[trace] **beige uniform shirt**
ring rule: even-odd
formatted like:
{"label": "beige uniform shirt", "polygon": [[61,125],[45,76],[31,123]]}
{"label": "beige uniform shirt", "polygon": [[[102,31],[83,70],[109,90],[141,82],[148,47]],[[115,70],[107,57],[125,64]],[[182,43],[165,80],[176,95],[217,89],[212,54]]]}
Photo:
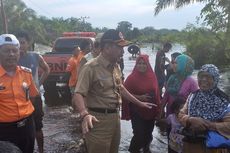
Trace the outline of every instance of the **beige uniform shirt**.
{"label": "beige uniform shirt", "polygon": [[122,76],[120,69],[118,65],[111,65],[109,61],[108,61],[101,55],[100,55],[94,59],[91,60],[84,65],[79,75],[78,81],[76,86],[75,91],[76,92],[82,95],[86,98],[86,103],[87,107],[92,108],[111,108],[109,109],[117,108],[120,106],[121,102],[120,87],[122,82],[121,76]]}

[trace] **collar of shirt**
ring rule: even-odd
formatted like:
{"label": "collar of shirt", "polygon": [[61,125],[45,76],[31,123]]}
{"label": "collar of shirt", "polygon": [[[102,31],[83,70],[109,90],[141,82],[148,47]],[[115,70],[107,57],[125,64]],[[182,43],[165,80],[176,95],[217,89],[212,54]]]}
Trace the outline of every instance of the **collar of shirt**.
{"label": "collar of shirt", "polygon": [[102,54],[101,53],[98,57],[98,63],[102,64],[104,68],[105,67],[107,69],[113,70],[115,65],[110,63],[107,59],[104,58]]}
{"label": "collar of shirt", "polygon": [[[1,77],[6,74],[7,74],[6,70],[1,66],[3,65],[0,65],[0,77]],[[19,68],[17,65],[16,69],[16,73],[15,74],[18,72]]]}

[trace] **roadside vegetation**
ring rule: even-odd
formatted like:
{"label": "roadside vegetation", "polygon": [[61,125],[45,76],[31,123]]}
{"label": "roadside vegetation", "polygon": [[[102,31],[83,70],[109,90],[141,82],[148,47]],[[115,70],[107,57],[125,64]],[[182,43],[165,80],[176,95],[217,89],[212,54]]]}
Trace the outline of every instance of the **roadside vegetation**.
{"label": "roadside vegetation", "polygon": [[180,35],[180,38],[184,38],[182,40],[187,47],[187,52],[194,58],[197,67],[205,63],[212,63],[220,67],[225,67],[230,65],[230,6],[230,0],[157,0],[157,5],[155,9],[155,16],[164,9],[173,6],[177,9],[193,3],[197,2],[205,4],[203,9],[201,11],[199,18],[203,20],[203,27],[196,27],[192,25],[187,26],[182,32],[182,35]]}
{"label": "roadside vegetation", "polygon": [[[230,5],[229,0],[200,0],[196,2],[201,2],[206,4],[201,13],[200,19],[202,19],[202,26],[197,26],[189,24],[181,31],[174,29],[156,29],[153,27],[146,27],[142,29],[135,27],[128,21],[120,21],[117,25],[117,29],[121,31],[126,38],[134,42],[145,43],[163,43],[167,41],[174,43],[179,43],[186,46],[186,52],[194,58],[197,68],[206,63],[212,63],[217,65],[220,67],[226,67],[230,65]],[[87,17],[74,18],[74,17],[65,19],[61,17],[59,18],[48,18],[44,16],[38,16],[35,11],[27,7],[23,1],[19,0],[3,0],[8,28],[9,33],[15,33],[19,30],[25,29],[31,32],[34,38],[34,42],[46,45],[51,45],[54,40],[64,32],[71,31],[92,31],[99,33],[106,31],[108,28],[105,27],[101,28],[94,27],[91,23],[87,22]],[[182,0],[157,0],[157,7],[155,8],[155,16],[164,9],[170,6],[175,6],[176,9],[190,4],[195,0],[186,1]],[[3,19],[0,17],[0,33],[4,33],[3,29]]]}

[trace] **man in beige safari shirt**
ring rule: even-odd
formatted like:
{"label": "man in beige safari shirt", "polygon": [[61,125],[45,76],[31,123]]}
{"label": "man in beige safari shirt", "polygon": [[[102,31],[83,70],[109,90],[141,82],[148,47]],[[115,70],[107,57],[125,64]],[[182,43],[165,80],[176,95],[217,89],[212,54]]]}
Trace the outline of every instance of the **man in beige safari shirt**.
{"label": "man in beige safari shirt", "polygon": [[125,40],[120,32],[114,29],[110,29],[104,33],[101,39],[101,54],[94,59],[86,63],[83,67],[78,79],[73,100],[76,106],[80,113],[82,120],[82,131],[84,135],[87,149],[87,153],[118,153],[118,151],[120,140],[120,120],[119,109],[121,102],[121,96],[136,104],[141,107],[148,109],[155,105],[153,104],[142,102],[137,99],[128,92],[122,84],[121,73],[117,61],[122,57],[124,52],[123,47],[128,45],[130,43]]}

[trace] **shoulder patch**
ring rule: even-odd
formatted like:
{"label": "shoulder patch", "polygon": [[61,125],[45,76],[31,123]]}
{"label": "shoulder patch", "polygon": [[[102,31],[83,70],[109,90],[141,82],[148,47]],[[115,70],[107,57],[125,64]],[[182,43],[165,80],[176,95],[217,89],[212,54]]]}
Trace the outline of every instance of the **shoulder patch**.
{"label": "shoulder patch", "polygon": [[20,66],[21,69],[26,72],[31,73],[32,73],[32,70],[29,68],[22,66]]}

